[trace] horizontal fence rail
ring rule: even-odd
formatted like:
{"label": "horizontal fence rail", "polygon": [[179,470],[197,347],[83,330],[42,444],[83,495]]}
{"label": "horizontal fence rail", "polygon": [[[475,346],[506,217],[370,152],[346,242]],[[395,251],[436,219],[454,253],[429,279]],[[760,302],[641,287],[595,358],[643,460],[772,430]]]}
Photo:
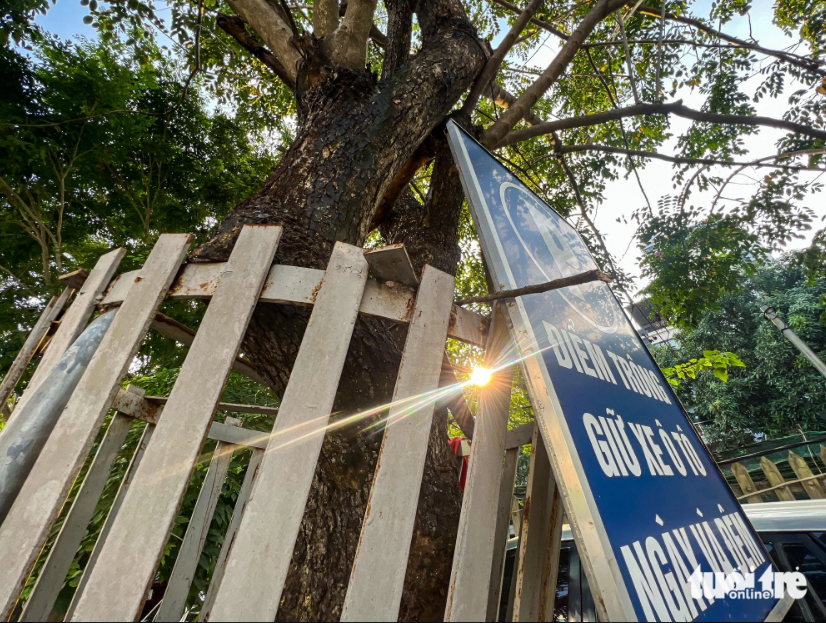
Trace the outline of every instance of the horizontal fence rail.
{"label": "horizontal fence rail", "polygon": [[[325,271],[291,266],[276,265],[271,268],[260,296],[261,302],[311,306],[315,304],[324,276]],[[358,311],[364,315],[382,318],[402,323],[410,323],[415,296],[415,290],[398,282],[385,282],[367,281]],[[190,264],[184,267],[169,290],[168,299],[208,299],[213,295],[225,270],[223,263],[210,264]],[[448,328],[448,336],[479,347],[484,347],[487,328],[486,318],[469,310],[453,305]],[[119,276],[112,284],[102,301],[103,306],[122,302],[132,286],[137,270]]]}

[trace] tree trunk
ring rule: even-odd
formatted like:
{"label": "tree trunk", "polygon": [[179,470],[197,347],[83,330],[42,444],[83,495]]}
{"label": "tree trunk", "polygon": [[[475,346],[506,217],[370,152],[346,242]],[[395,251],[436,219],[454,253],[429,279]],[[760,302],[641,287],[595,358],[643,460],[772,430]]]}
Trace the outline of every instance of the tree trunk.
{"label": "tree trunk", "polygon": [[[324,269],[336,240],[362,246],[372,227],[374,216],[405,165],[441,122],[484,64],[485,56],[458,3],[441,0],[432,3],[442,17],[419,21],[426,35],[421,52],[378,81],[366,71],[355,72],[335,67],[323,59],[320,43],[303,41],[305,61],[300,65],[297,83],[299,126],[297,137],[258,194],[238,205],[220,225],[212,239],[193,253],[191,261],[225,261],[243,224],[282,223],[284,230],[276,257],[279,263]],[[277,620],[335,620],[340,616],[381,441],[381,431],[363,432],[373,418],[326,435],[279,610]],[[440,620],[443,614],[461,500],[457,475],[457,460],[447,444],[447,414],[442,409],[434,419],[400,616],[402,620]],[[391,400],[406,329],[379,320],[360,318],[356,325],[333,411],[332,421],[383,404]],[[278,396],[286,387],[310,311],[290,305],[260,304],[253,317],[242,349]],[[449,209],[446,200],[437,204],[435,190],[421,210],[426,215],[429,204],[446,212],[430,218],[433,225],[441,218],[442,227],[391,227],[391,238],[409,244],[417,270],[426,262],[454,274],[458,258],[457,229],[462,191]],[[444,163],[446,147],[440,147],[433,190],[441,176],[444,186],[450,187],[451,166]]]}

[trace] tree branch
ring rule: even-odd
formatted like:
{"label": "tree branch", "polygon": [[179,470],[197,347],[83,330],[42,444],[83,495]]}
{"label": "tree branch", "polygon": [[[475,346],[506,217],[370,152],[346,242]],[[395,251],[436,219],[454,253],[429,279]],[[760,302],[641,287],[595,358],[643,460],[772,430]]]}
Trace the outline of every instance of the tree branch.
{"label": "tree branch", "polygon": [[480,75],[476,78],[470,93],[463,104],[462,111],[468,115],[472,113],[483,91],[487,90],[488,86],[494,78],[504,58],[513,46],[530,19],[544,0],[532,0],[516,20],[497,48],[488,60]]}
{"label": "tree branch", "polygon": [[[691,41],[676,40],[664,40],[663,43],[677,43],[701,47],[727,48],[731,47],[752,50],[778,59],[803,69],[823,75],[822,62],[791,53],[782,51],[769,49],[726,34],[706,25],[695,19],[679,16],[666,12],[666,19],[691,26],[707,34],[718,37],[733,44],[732,46],[723,46],[715,44],[703,44]],[[532,23],[566,41],[571,37],[549,23],[532,17]],[[661,18],[662,12],[656,7],[640,6],[637,12],[648,16]],[[493,0],[493,2],[517,14],[521,13],[519,7],[506,0]],[[582,44],[583,48],[606,46],[621,45],[621,42],[608,41]],[[658,40],[629,40],[629,44],[638,43],[658,43]]]}
{"label": "tree branch", "polygon": [[682,100],[670,103],[656,103],[636,105],[605,112],[542,123],[531,127],[510,132],[495,147],[502,147],[560,130],[597,125],[610,121],[632,116],[659,114],[665,115],[672,114],[695,121],[719,124],[774,127],[817,139],[826,140],[826,131],[789,121],[761,116],[736,115],[709,113],[688,108],[682,104]]}
{"label": "tree branch", "polygon": [[[492,82],[489,89],[485,89],[483,94],[497,105],[504,109],[510,108],[518,99],[495,82]],[[544,120],[531,110],[528,110],[524,117],[525,121],[530,125],[534,126],[543,123]]]}
{"label": "tree branch", "polygon": [[612,257],[602,236],[594,222],[589,216],[584,202],[575,176],[564,156],[564,146],[562,142],[556,134],[552,134],[552,144],[554,148],[554,154],[565,172],[574,191],[575,197],[583,219],[591,229],[596,237],[602,249],[606,260],[610,265],[612,270],[615,275],[619,274]]}
{"label": "tree branch", "polygon": [[634,69],[631,57],[631,54],[625,30],[623,18],[619,17],[618,16],[617,21],[622,40],[628,71],[628,76],[635,104],[640,104],[641,102],[638,92],[635,79],[633,73]]}
{"label": "tree branch", "polygon": [[241,18],[224,14],[219,14],[216,20],[217,25],[223,30],[233,37],[236,41],[256,58],[267,66],[291,88],[295,87],[294,79],[277,58],[254,38],[247,30],[244,22]]}
{"label": "tree branch", "polygon": [[713,201],[709,210],[709,217],[713,214],[718,200],[720,199],[725,188],[732,180],[744,170],[749,167],[772,166],[779,168],[786,168],[794,170],[812,170],[823,171],[822,169],[801,167],[798,169],[791,167],[773,164],[764,165],[764,162],[770,160],[776,160],[780,158],[801,155],[820,155],[826,152],[826,150],[821,149],[819,150],[805,150],[798,152],[788,152],[764,157],[752,162],[744,163],[733,172],[724,182],[719,189]]}
{"label": "tree branch", "polygon": [[366,61],[367,43],[373,24],[373,17],[378,0],[349,0],[343,20],[336,30],[326,37],[322,44],[330,60],[336,65],[356,71],[364,68]]}
{"label": "tree branch", "polygon": [[291,6],[287,4],[286,0],[267,0],[271,7],[278,13],[281,18],[289,27],[293,35],[296,39],[300,36],[296,22],[292,12]]}
{"label": "tree branch", "polygon": [[370,29],[369,33],[369,37],[378,47],[382,49],[386,49],[388,44],[388,37],[383,33],[380,30],[374,23]]}
{"label": "tree branch", "polygon": [[[585,49],[585,53],[591,67],[596,72],[600,82],[603,87],[610,102],[614,109],[619,108],[618,103],[613,95],[609,86],[603,75],[598,69],[593,59],[590,49]],[[646,202],[648,208],[649,214],[652,214],[652,208],[651,203],[642,183],[637,167],[633,160],[629,158],[629,162],[633,171],[639,188]],[[622,119],[617,121],[623,141],[626,148],[630,148]]]}
{"label": "tree branch", "polygon": [[[547,22],[531,17],[530,22],[564,40],[568,40],[569,36],[555,27],[551,24]],[[505,0],[492,0],[497,4],[517,14],[521,14],[521,9],[517,6]]]}
{"label": "tree branch", "polygon": [[391,212],[404,191],[413,180],[418,171],[436,157],[437,143],[432,133],[421,143],[408,160],[401,168],[389,185],[371,221],[370,230],[380,226]]}
{"label": "tree branch", "polygon": [[[822,150],[783,153],[749,162],[737,162],[705,158],[694,158],[670,156],[656,152],[651,152],[594,144],[585,144],[583,145],[567,145],[560,148],[559,153],[577,153],[593,151],[626,155],[634,157],[656,159],[679,164],[687,164],[712,165],[739,167],[757,167],[776,168],[801,171],[824,171],[822,169],[800,165],[787,165],[763,162],[770,159],[776,159],[811,153],[821,153]],[[555,157],[556,153],[546,157]]]}
{"label": "tree branch", "polygon": [[454,303],[461,306],[473,303],[487,303],[502,299],[540,293],[596,281],[610,283],[614,278],[595,269],[575,275],[554,280],[540,284],[532,285],[514,289],[501,291],[486,295],[459,300]]}
{"label": "tree branch", "polygon": [[337,0],[314,0],[313,7],[313,33],[316,38],[320,39],[334,32],[339,27],[339,6]]}
{"label": "tree branch", "polygon": [[12,202],[17,204],[20,211],[24,213],[28,213],[32,211],[28,205],[4,178],[0,175],[0,192],[3,192]]}
{"label": "tree branch", "polygon": [[[731,44],[717,44],[703,43],[698,41],[681,39],[677,38],[671,39],[665,39],[661,42],[657,39],[629,39],[628,43],[632,45],[658,45],[661,43],[664,45],[678,44],[701,48],[726,49],[733,49],[744,50],[743,46]],[[620,41],[599,41],[586,43],[581,48],[588,49],[603,47],[621,46],[624,43]]]}
{"label": "tree branch", "polygon": [[665,99],[661,88],[661,80],[664,57],[663,45],[665,28],[665,16],[666,0],[662,0],[662,10],[661,12],[663,16],[659,23],[659,31],[657,49],[657,61],[655,87],[656,91],[656,97],[657,101],[662,101]]}
{"label": "tree branch", "polygon": [[382,68],[381,78],[386,79],[393,75],[398,68],[408,61],[410,51],[412,32],[412,23],[413,11],[409,0],[384,0],[387,12],[387,35],[384,47],[385,53]]}
{"label": "tree branch", "polygon": [[[369,37],[380,49],[386,49],[388,42],[388,36],[381,32],[381,30],[374,24],[370,27]],[[348,5],[346,0],[339,6],[339,17],[344,17]]]}
{"label": "tree branch", "polygon": [[29,292],[34,293],[32,288],[30,287],[9,269],[1,265],[0,266],[0,271],[5,273],[23,289]]}
{"label": "tree branch", "polygon": [[[824,71],[820,68],[821,62],[794,54],[765,48],[755,43],[751,43],[726,34],[707,25],[696,19],[676,15],[666,12],[666,19],[679,23],[685,24],[710,35],[732,43],[740,47],[759,52],[765,55],[774,57],[805,70],[823,75]],[[642,6],[638,9],[640,14],[661,18],[663,13],[658,7]]]}
{"label": "tree branch", "polygon": [[297,72],[297,65],[302,57],[293,42],[293,33],[290,27],[275,10],[264,0],[226,0],[232,9],[260,36],[284,69],[289,79],[288,84],[294,84]]}
{"label": "tree branch", "polygon": [[609,15],[625,4],[625,0],[598,0],[594,6],[588,13],[548,67],[534,83],[530,85],[511,107],[503,114],[501,118],[485,130],[481,138],[482,144],[489,148],[497,146],[511,129],[516,126],[529,110],[562,74],[593,29]]}

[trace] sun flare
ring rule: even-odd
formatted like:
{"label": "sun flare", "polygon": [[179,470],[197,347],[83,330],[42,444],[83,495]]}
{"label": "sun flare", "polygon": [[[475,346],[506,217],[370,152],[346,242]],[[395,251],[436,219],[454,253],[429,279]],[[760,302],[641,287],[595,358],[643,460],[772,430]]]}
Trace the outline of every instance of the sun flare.
{"label": "sun flare", "polygon": [[489,383],[491,379],[492,375],[492,371],[485,368],[480,367],[474,369],[471,374],[469,380],[471,384],[479,386],[483,386]]}

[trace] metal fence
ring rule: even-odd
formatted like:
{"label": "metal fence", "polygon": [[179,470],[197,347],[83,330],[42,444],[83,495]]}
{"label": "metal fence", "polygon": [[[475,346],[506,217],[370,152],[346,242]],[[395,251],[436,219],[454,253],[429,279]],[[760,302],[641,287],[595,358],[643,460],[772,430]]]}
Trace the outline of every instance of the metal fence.
{"label": "metal fence", "polygon": [[820,444],[817,458],[810,446],[805,445],[809,455],[800,448],[786,452],[775,452],[746,461],[739,461],[731,464],[732,476],[736,483],[731,485],[733,490],[741,503],[756,503],[776,501],[793,501],[799,499],[821,499],[826,497],[826,473],[821,469],[820,464],[826,465],[826,446]]}
{"label": "metal fence", "polygon": [[[410,325],[342,614],[342,620],[397,620],[436,396],[449,392],[442,373],[446,339],[452,338],[486,349],[486,361],[495,362],[508,349],[509,331],[495,304],[491,320],[453,304],[454,278],[427,265],[418,279],[399,245],[370,251],[337,242],[325,271],[272,264],[282,231],[277,226],[246,226],[226,263],[182,264],[193,238],[187,235],[162,234],[141,269],[113,277],[125,252],[119,249],[102,256],[77,291],[11,419],[26,417],[25,408],[98,309],[118,309],[32,466],[0,528],[0,603],[4,620],[11,616],[69,493],[107,420],[108,424],[83,481],[19,618],[44,622],[49,616],[133,420],[148,422],[76,592],[65,620],[135,620],[141,613],[176,516],[206,438],[218,443],[155,620],[180,620],[233,451],[251,447],[253,452],[201,611],[200,620],[274,620],[357,315],[362,314]],[[514,620],[541,620],[552,617],[562,506],[542,443],[532,423],[508,432],[511,369],[495,372],[502,381],[482,391],[476,416],[445,620],[497,619],[519,446],[534,442],[527,498],[532,510],[521,518],[518,570],[515,581]],[[313,310],[279,408],[219,403],[231,369],[261,381],[250,364],[237,356],[253,310],[259,302],[311,306]],[[134,387],[122,388],[128,369],[150,328],[190,347],[169,398],[147,396]],[[164,299],[209,299],[209,304],[197,333],[158,312]],[[271,433],[243,429],[235,418],[213,421],[216,411],[277,414]],[[29,341],[37,346],[54,317],[49,310]],[[35,349],[31,344],[20,360],[24,368]]]}

